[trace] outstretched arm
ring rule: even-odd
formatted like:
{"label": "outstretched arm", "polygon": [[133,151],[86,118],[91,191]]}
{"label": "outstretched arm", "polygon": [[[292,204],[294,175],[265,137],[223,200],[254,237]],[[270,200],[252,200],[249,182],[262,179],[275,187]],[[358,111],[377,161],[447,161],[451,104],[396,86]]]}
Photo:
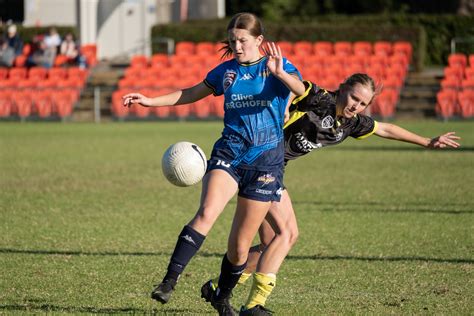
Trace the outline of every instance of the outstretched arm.
{"label": "outstretched arm", "polygon": [[156,107],[163,106],[178,105],[192,103],[201,99],[211,94],[212,90],[202,82],[192,87],[180,90],[164,95],[153,98],[147,97],[139,93],[131,93],[123,96],[122,98],[124,106],[130,106],[134,104],[139,104],[146,107]]}
{"label": "outstretched arm", "polygon": [[375,132],[376,135],[387,139],[397,140],[419,145],[424,147],[433,149],[450,147],[453,148],[457,148],[461,145],[457,141],[461,137],[455,136],[455,132],[449,132],[439,136],[430,139],[416,134],[411,132],[396,125],[387,123],[380,123],[379,121],[377,130]]}

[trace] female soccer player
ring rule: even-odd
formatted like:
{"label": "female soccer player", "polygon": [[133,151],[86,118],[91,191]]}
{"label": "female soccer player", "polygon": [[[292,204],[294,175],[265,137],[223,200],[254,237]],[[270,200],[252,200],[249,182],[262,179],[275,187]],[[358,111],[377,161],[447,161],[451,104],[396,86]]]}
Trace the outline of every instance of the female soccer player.
{"label": "female soccer player", "polygon": [[163,280],[152,292],[152,298],[164,303],[168,301],[179,277],[188,263],[198,250],[215,221],[231,198],[238,191],[237,207],[228,241],[228,249],[223,259],[217,291],[213,291],[209,299],[213,307],[222,315],[231,315],[235,314],[229,302],[230,295],[246,266],[247,257],[252,241],[268,211],[272,201],[279,201],[281,192],[284,160],[283,127],[285,110],[291,92],[296,95],[302,95],[305,89],[298,71],[292,64],[282,57],[280,49],[272,43],[266,47],[266,56],[261,56],[260,47],[263,41],[263,28],[258,18],[251,13],[240,13],[233,17],[228,26],[228,45],[226,54],[233,54],[234,59],[222,63],[210,71],[203,82],[193,87],[154,98],[149,98],[137,93],[128,94],[123,97],[124,105],[139,104],[145,106],[160,106],[192,103],[211,94],[225,96],[224,130],[220,139],[215,143],[203,183],[200,207],[192,220],[185,226],[180,234],[166,274]]}
{"label": "female soccer player", "polygon": [[[284,125],[285,149],[285,162],[298,158],[318,148],[342,143],[349,136],[359,139],[365,138],[373,134],[384,138],[407,142],[432,149],[449,147],[456,148],[460,146],[455,140],[461,139],[452,132],[430,139],[420,136],[393,124],[377,122],[370,117],[361,114],[373,100],[376,93],[376,89],[373,79],[365,74],[353,74],[340,87],[338,91],[333,92],[325,90],[310,82],[304,82],[306,90],[303,96],[295,98],[290,107],[289,119]],[[276,274],[285,257],[297,239],[298,231],[295,215],[287,189],[282,191],[281,202],[273,202],[266,221],[261,225],[260,232],[261,245],[252,247],[252,251],[249,255],[248,267],[239,280],[239,284],[244,282],[254,271],[253,285],[247,302],[241,309],[240,315],[267,315],[271,314],[264,306],[267,298],[276,284]],[[207,294],[214,285],[212,280],[203,285],[202,292]],[[274,244],[278,238],[278,247],[268,251],[267,243]]]}

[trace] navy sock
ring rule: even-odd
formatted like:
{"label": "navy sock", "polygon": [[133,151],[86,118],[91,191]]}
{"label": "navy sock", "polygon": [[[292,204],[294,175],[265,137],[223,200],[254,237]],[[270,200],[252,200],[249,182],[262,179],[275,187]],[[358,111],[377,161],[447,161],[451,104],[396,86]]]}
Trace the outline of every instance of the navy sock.
{"label": "navy sock", "polygon": [[183,271],[189,262],[199,249],[204,241],[206,236],[202,235],[189,226],[185,226],[179,236],[173,253],[170,260],[167,273],[162,281],[169,280],[173,280],[176,282],[180,275]]}
{"label": "navy sock", "polygon": [[245,269],[247,264],[247,261],[242,265],[236,266],[231,263],[228,259],[226,254],[225,254],[222,261],[221,268],[221,272],[218,283],[218,288],[219,292],[217,293],[217,297],[221,298],[225,298],[229,297],[232,291],[237,284],[237,283]]}

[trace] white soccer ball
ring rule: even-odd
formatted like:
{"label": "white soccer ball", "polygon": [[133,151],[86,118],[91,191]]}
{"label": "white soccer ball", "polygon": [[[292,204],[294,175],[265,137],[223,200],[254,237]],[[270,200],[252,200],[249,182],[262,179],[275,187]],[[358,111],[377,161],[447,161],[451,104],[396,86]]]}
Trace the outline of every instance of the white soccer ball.
{"label": "white soccer ball", "polygon": [[183,141],[172,145],[167,149],[162,158],[162,171],[167,180],[173,184],[180,187],[185,187],[193,185],[199,182],[203,177],[207,167],[207,160],[205,155],[199,146],[190,142]]}

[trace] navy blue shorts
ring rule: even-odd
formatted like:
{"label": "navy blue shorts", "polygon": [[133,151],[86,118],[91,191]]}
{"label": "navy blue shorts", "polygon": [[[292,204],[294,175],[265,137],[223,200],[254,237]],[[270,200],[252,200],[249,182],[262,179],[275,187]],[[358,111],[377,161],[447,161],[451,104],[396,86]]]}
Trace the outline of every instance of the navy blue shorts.
{"label": "navy blue shorts", "polygon": [[281,193],[283,189],[283,168],[276,168],[270,171],[265,171],[251,170],[242,168],[234,167],[229,163],[217,158],[211,158],[208,162],[207,172],[217,169],[223,170],[230,174],[235,179],[238,184],[239,190],[238,195],[245,198],[264,202],[275,201],[279,202],[281,197]]}

